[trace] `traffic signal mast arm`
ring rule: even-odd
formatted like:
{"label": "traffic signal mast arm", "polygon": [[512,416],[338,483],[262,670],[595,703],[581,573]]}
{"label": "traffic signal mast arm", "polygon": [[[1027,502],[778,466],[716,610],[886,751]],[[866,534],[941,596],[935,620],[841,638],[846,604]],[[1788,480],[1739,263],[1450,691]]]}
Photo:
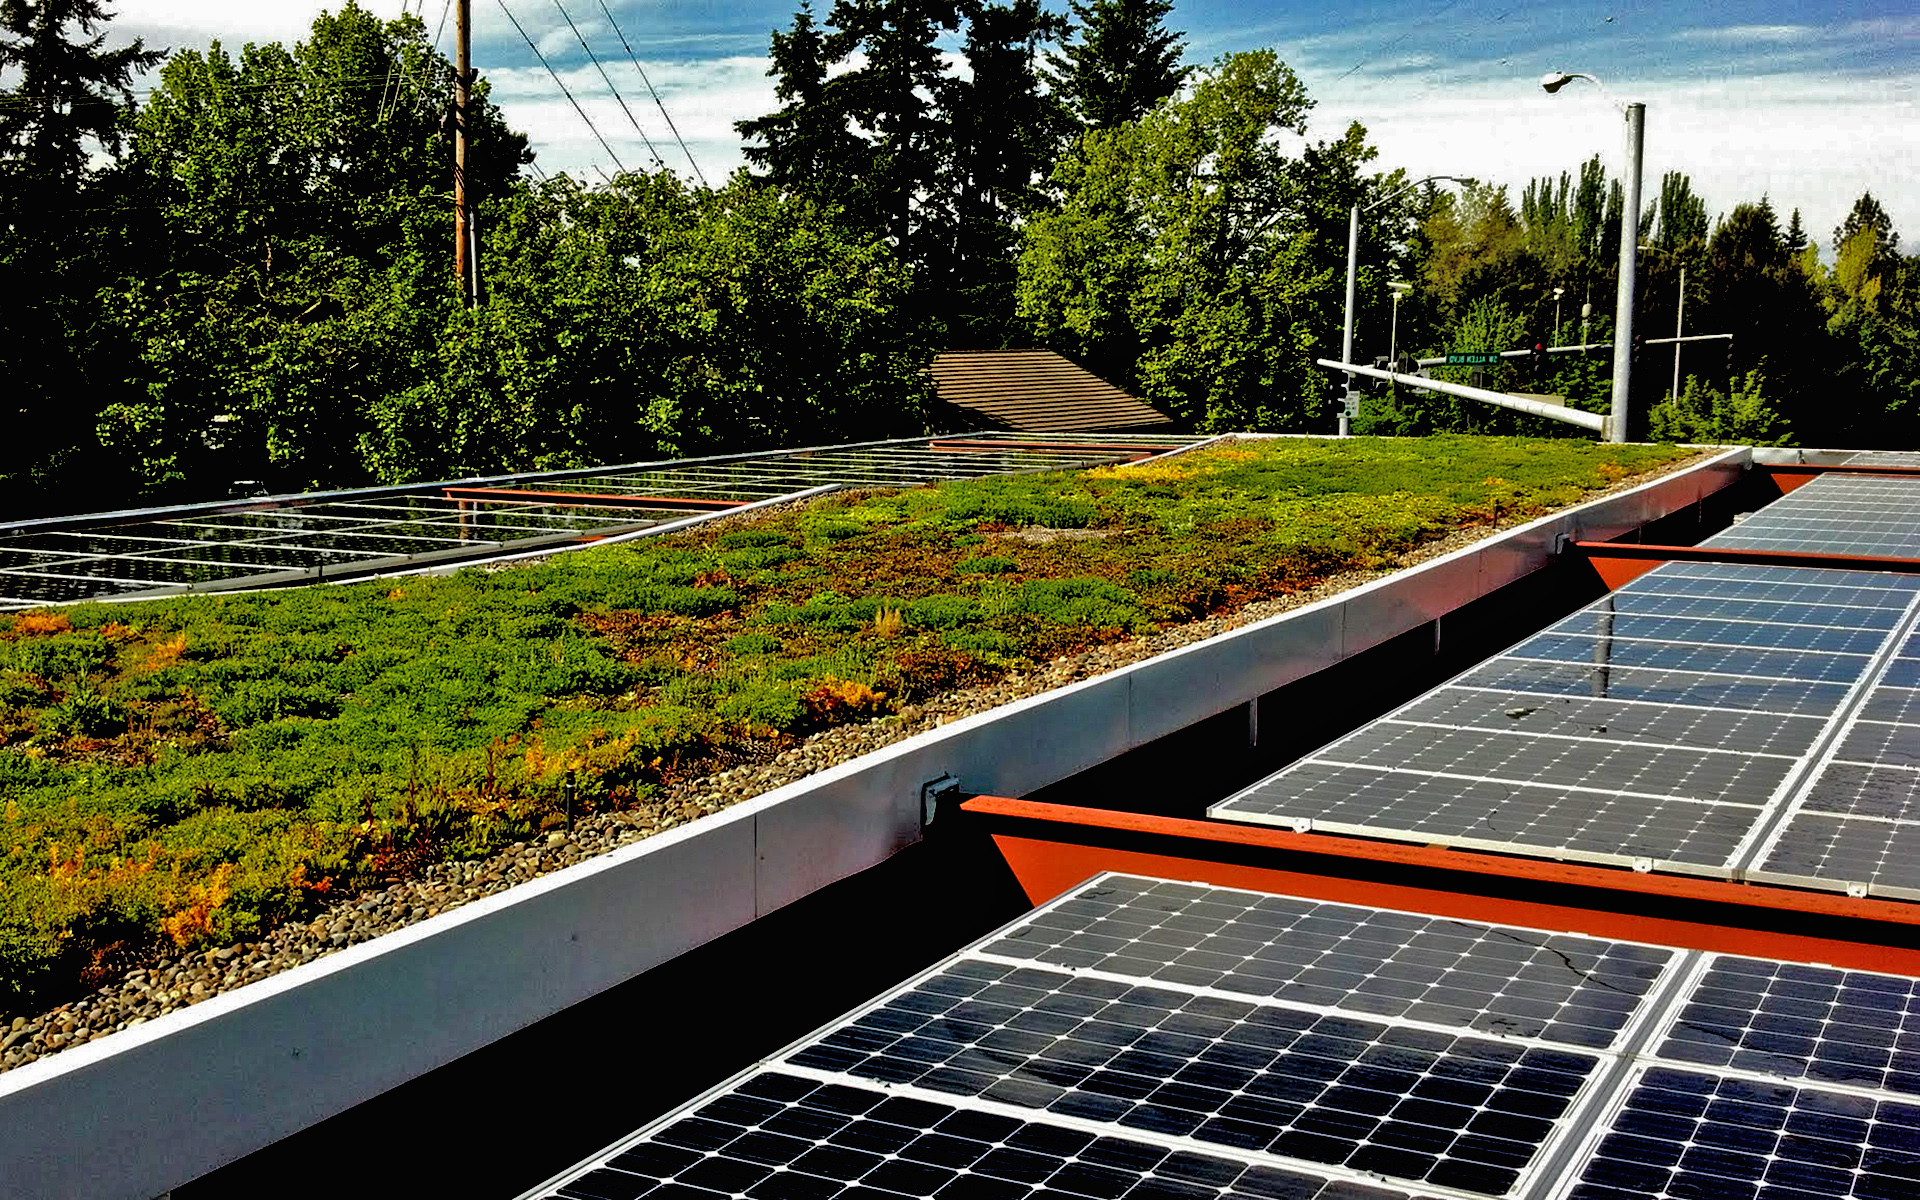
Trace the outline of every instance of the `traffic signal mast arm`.
{"label": "traffic signal mast arm", "polygon": [[1322,367],[1471,399],[1576,425],[1601,434],[1604,438],[1608,431],[1609,418],[1582,410],[1528,399],[1480,388],[1417,377],[1382,369],[1328,359],[1317,359],[1316,364]]}

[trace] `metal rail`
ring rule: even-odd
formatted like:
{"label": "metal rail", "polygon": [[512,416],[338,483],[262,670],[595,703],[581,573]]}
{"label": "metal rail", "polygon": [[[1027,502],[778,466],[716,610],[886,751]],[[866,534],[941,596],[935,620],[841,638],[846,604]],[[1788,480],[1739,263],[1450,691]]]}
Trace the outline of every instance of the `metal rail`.
{"label": "metal rail", "polygon": [[1575,425],[1599,433],[1604,440],[1610,433],[1610,419],[1602,415],[1470,386],[1423,378],[1335,360],[1317,359],[1316,365],[1482,402]]}

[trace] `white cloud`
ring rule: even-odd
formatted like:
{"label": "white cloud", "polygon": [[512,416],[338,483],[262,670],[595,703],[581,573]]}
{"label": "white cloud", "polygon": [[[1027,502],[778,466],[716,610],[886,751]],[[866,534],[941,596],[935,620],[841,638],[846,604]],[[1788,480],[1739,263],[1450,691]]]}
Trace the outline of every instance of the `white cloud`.
{"label": "white cloud", "polygon": [[1750,25],[1686,29],[1673,35],[1677,40],[1722,43],[1768,42],[1773,43],[1786,43],[1804,40],[1820,32],[1816,27],[1790,24]]}

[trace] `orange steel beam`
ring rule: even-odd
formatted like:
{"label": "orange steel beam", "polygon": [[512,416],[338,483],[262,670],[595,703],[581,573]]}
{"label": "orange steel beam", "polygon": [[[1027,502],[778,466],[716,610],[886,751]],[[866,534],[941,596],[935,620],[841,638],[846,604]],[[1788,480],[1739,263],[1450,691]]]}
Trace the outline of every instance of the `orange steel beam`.
{"label": "orange steel beam", "polygon": [[1902,557],[1649,544],[1576,541],[1571,548],[1585,554],[1608,588],[1614,590],[1666,562],[1699,562],[1744,565],[1764,565],[1875,571],[1903,574],[1920,574],[1920,559]]}
{"label": "orange steel beam", "polygon": [[[983,796],[964,801],[960,809],[976,816],[1002,819],[989,825],[995,844],[1034,903],[1039,903],[1103,870],[1125,871],[1476,919],[1533,925],[1714,950],[1920,974],[1920,905],[1821,892],[1530,859],[1201,820],[1172,818]],[[1785,919],[1799,928],[1872,928],[1913,945],[1820,936],[1791,929],[1751,927]],[[1473,892],[1433,885],[1437,873],[1494,882]],[[1731,920],[1695,920],[1640,910],[1665,908],[1725,913]],[[1595,904],[1568,904],[1534,896],[1593,896]]]}
{"label": "orange steel beam", "polygon": [[535,500],[558,504],[604,507],[625,507],[683,511],[723,511],[744,506],[746,501],[722,500],[692,497],[673,497],[492,488],[446,488],[443,494],[452,499],[506,500],[520,501]]}
{"label": "orange steel beam", "polygon": [[929,449],[945,451],[966,450],[1005,450],[1014,449],[1047,452],[1106,452],[1127,454],[1137,459],[1182,448],[1176,445],[1156,445],[1056,442],[1009,442],[955,439],[951,440],[942,439],[929,442]]}

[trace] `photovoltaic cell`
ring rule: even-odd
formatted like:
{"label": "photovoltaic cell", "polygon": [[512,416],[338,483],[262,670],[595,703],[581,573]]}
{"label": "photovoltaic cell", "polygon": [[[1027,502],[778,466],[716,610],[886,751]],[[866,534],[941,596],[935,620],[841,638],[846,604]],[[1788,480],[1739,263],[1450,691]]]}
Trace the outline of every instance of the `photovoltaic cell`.
{"label": "photovoltaic cell", "polygon": [[1734,646],[1647,641],[1590,634],[1548,634],[1538,635],[1507,652],[1509,658],[1613,665],[1618,667],[1815,681],[1848,682],[1858,677],[1867,665],[1867,655],[1778,650],[1757,650]]}
{"label": "photovoltaic cell", "polygon": [[1319,1176],[1049,1123],[890,1095],[880,1090],[768,1070],[550,1193],[579,1200],[715,1200],[744,1196],[754,1200],[892,1200],[905,1196],[963,1200],[1340,1200],[1388,1200],[1409,1195],[1405,1190]]}
{"label": "photovoltaic cell", "polygon": [[1454,687],[1432,692],[1401,711],[1396,719],[1438,726],[1520,730],[1531,734],[1580,737],[1606,733],[1628,743],[1685,746],[1744,755],[1799,755],[1811,747],[1825,723],[1817,717],[1789,716],[1772,712],[1630,702],[1626,700]]}
{"label": "photovoltaic cell", "polygon": [[1582,1171],[1569,1200],[1643,1200],[1650,1197],[1686,1197],[1704,1200],[1811,1200],[1815,1197],[1910,1200],[1920,1179],[1920,1106],[1899,1101],[1658,1067],[1644,1073]]}
{"label": "photovoltaic cell", "polygon": [[1851,654],[1871,654],[1882,646],[1885,628],[1842,628],[1822,623],[1715,620],[1701,617],[1686,618],[1590,611],[1569,618],[1551,627],[1550,633],[1591,637],[1606,636],[1622,639]]}
{"label": "photovoltaic cell", "polygon": [[[1873,867],[1879,887],[1905,886],[1901,856],[1911,839],[1886,821],[1920,815],[1920,777],[1903,726],[1867,727],[1856,718],[1894,707],[1874,697],[1920,671],[1920,657],[1888,657],[1911,637],[1920,579],[1855,571],[1705,563],[1668,563],[1440,688],[1213,806],[1210,815],[1320,832],[1392,838],[1685,872],[1732,875],[1765,847],[1760,879]],[[1685,601],[1685,610],[1647,611],[1648,601]],[[1827,887],[1848,887],[1856,878],[1821,875]],[[1920,858],[1914,858],[1912,884],[1920,888]]]}
{"label": "photovoltaic cell", "polygon": [[1660,1057],[1678,1062],[1758,1072],[1779,1078],[1884,1090],[1920,1097],[1920,981],[1905,977],[1727,956],[1714,956],[1656,1052]]}
{"label": "photovoltaic cell", "polygon": [[1849,686],[1836,682],[1827,683],[1630,668],[1603,663],[1561,664],[1524,661],[1498,657],[1465,673],[1454,683],[1459,686],[1574,696],[1590,696],[1635,702],[1750,710],[1827,717],[1848,695]]}
{"label": "photovoltaic cell", "polygon": [[1648,1046],[1648,1064],[1634,1069],[1610,1118],[1592,1137],[1569,1195],[1577,1200],[1621,1200],[1625,1197],[1750,1197],[1754,1200],[1799,1200],[1806,1197],[1912,1198],[1920,1178],[1920,1009],[1920,981],[1911,977],[1711,954],[1705,957]]}

